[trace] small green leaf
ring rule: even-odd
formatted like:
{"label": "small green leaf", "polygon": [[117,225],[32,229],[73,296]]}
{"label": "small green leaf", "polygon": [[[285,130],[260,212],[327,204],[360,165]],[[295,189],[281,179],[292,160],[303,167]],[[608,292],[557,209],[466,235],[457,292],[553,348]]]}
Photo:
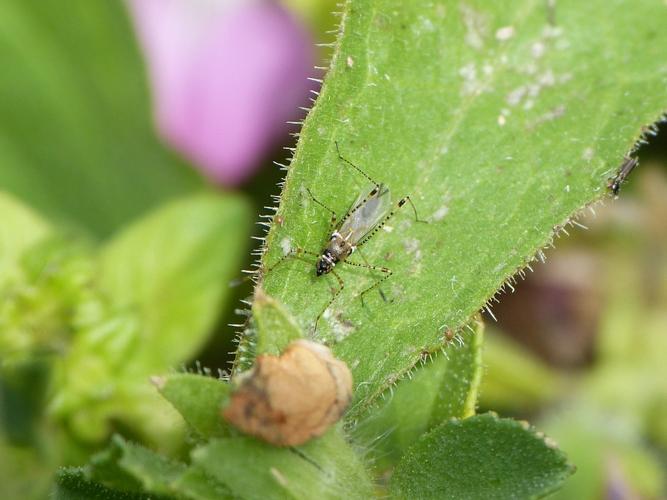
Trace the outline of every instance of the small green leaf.
{"label": "small green leaf", "polygon": [[190,466],[173,485],[175,491],[192,500],[224,500],[239,497],[234,497],[226,486],[215,480],[202,469],[196,466]]}
{"label": "small green leaf", "polygon": [[537,433],[526,424],[509,419],[500,419],[491,413],[463,419],[445,422],[428,433],[410,448],[396,469],[391,479],[390,490],[398,498],[432,498],[473,499],[504,498],[533,498],[543,496],[557,489],[566,478],[573,473],[573,467],[568,464],[564,456],[549,439]]}
{"label": "small green leaf", "polygon": [[141,318],[142,342],[134,356],[157,370],[183,362],[195,353],[206,339],[217,317],[220,305],[228,294],[230,280],[236,275],[246,246],[246,236],[250,227],[250,210],[243,198],[231,195],[200,194],[171,203],[134,224],[112,240],[102,252],[100,286],[109,294],[116,307],[137,310]]}
{"label": "small green leaf", "polygon": [[331,430],[326,435],[298,448],[278,448],[248,437],[238,437],[214,440],[193,452],[193,463],[214,478],[227,486],[234,494],[247,500],[258,499],[320,499],[357,498],[364,499],[372,497],[373,487],[359,458],[336,430]]}
{"label": "small green leaf", "polygon": [[476,328],[473,334],[466,333],[444,345],[441,351],[433,353],[424,353],[424,363],[414,369],[412,373],[401,380],[382,404],[355,427],[355,439],[367,445],[371,454],[375,459],[376,467],[381,469],[397,463],[404,453],[421,435],[450,418],[465,418],[474,414],[478,390],[483,368],[481,361],[483,334],[483,325],[481,321],[474,324]]}
{"label": "small green leaf", "polygon": [[48,235],[51,230],[48,224],[37,214],[17,199],[6,193],[0,191],[0,214],[2,214],[2,223],[0,223],[0,292],[8,282],[17,277],[19,259],[23,252]]}
{"label": "small green leaf", "polygon": [[131,492],[124,492],[111,489],[97,482],[88,479],[83,469],[79,468],[67,468],[59,471],[56,478],[56,482],[51,497],[55,500],[148,500],[155,499],[155,495],[150,495]]}
{"label": "small green leaf", "polygon": [[[110,447],[92,457],[89,465],[83,469],[74,470],[74,476],[79,478],[85,485],[90,485],[93,490],[99,488],[108,489],[116,494],[139,495],[143,499],[145,494],[152,498],[180,498],[213,500],[231,497],[230,492],[221,484],[209,477],[200,469],[167,458],[139,445],[128,442],[119,436],[114,436]],[[61,475],[68,471],[64,470]]]}
{"label": "small green leaf", "polygon": [[186,470],[186,465],[172,461],[139,445],[128,442],[119,436],[113,436],[111,447],[92,458],[90,470],[91,479],[122,489],[134,490],[160,494],[173,494],[171,484]]}
{"label": "small green leaf", "polygon": [[209,377],[191,374],[169,375],[165,378],[155,378],[154,380],[162,396],[167,399],[182,416],[188,424],[201,438],[206,439],[213,437],[223,437],[229,434],[226,425],[222,419],[220,410],[230,391],[229,383]]}
{"label": "small green leaf", "polygon": [[271,297],[267,296],[260,288],[255,293],[252,309],[253,319],[257,337],[257,343],[256,348],[257,354],[268,354],[279,355],[289,343],[303,337],[302,332],[297,324],[280,303]]}
{"label": "small green leaf", "polygon": [[186,362],[206,341],[216,321],[220,306],[229,292],[229,279],[235,275],[244,250],[244,237],[249,228],[249,208],[241,197],[209,193],[189,197],[169,204],[132,225],[111,241],[101,252],[94,299],[80,307],[84,321],[79,321],[66,357],[62,358],[63,365],[51,407],[53,413],[68,420],[68,428],[87,441],[99,441],[107,436],[112,418],[122,420],[155,444],[163,445],[177,439],[180,418],[149,384],[149,377]]}

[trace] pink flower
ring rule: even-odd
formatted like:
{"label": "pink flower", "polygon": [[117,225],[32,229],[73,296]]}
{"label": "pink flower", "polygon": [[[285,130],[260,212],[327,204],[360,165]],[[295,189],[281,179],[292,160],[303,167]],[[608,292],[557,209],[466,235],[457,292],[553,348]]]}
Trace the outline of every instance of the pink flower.
{"label": "pink flower", "polygon": [[314,64],[311,40],[303,28],[279,5],[267,0],[238,1],[184,0],[127,0],[146,56],[152,88],[157,126],[162,137],[215,181],[233,186],[247,179],[260,165],[265,155],[288,131],[286,121],[298,116],[298,106],[303,105],[311,85],[307,80]]}

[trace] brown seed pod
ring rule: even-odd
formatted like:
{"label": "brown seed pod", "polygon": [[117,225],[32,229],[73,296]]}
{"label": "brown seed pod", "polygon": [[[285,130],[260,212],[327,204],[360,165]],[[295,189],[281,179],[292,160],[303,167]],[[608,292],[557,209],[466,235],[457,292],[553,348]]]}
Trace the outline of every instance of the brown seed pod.
{"label": "brown seed pod", "polygon": [[342,416],[352,397],[352,376],[346,364],[335,358],[326,346],[310,341],[299,340],[290,344],[280,356],[258,355],[254,368],[240,376],[238,388],[232,393],[229,405],[221,411],[226,420],[246,433],[256,436],[272,444],[280,446],[293,446],[302,444],[313,438],[321,435]]}

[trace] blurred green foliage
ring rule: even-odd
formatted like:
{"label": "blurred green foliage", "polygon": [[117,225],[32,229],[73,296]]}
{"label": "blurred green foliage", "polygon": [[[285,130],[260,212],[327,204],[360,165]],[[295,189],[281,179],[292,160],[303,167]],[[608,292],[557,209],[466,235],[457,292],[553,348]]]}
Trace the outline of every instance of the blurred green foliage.
{"label": "blurred green foliage", "polygon": [[[350,294],[342,303],[360,329],[336,349],[358,374],[359,411],[321,438],[295,449],[278,449],[239,434],[219,418],[220,406],[233,386],[202,375],[167,373],[195,356],[210,337],[221,306],[231,299],[227,284],[238,271],[253,216],[243,196],[208,191],[201,179],[157,142],[151,123],[144,71],[121,3],[81,0],[69,2],[5,0],[0,11],[0,161],[0,491],[5,498],[43,498],[59,465],[75,465],[59,472],[54,498],[239,497],[368,497],[389,492],[397,496],[538,495],[554,490],[573,469],[551,441],[520,422],[474,413],[482,367],[480,335],[461,346],[444,340],[443,321],[462,328],[503,279],[524,264],[570,212],[603,192],[605,177],[656,111],[666,72],[660,62],[659,15],[642,24],[653,5],[648,0],[628,13],[614,5],[613,26],[588,22],[603,3],[559,3],[559,22],[573,29],[565,40],[534,2],[526,11],[472,1],[449,10],[427,3],[355,2],[328,89],[306,132],[285,193],[284,230],[295,243],[320,242],[326,218],[304,220],[302,188],[312,182],[342,210],[339,169],[332,169],[332,140],[340,140],[372,172],[402,193],[411,193],[433,222],[396,249],[376,247],[377,257],[395,258],[398,299],[375,323]],[[667,448],[665,353],[667,277],[667,181],[655,172],[640,190],[648,203],[639,212],[620,204],[619,224],[590,238],[601,265],[597,290],[603,298],[593,360],[577,373],[562,373],[490,332],[481,405],[535,418],[570,454],[580,470],[559,494],[563,498],[596,498],[609,491],[660,497],[666,483],[660,460]],[[256,352],[277,352],[312,320],[328,287],[314,288],[297,267],[268,283],[277,296],[256,300],[240,366],[249,366]],[[291,1],[320,27],[329,15],[300,0]],[[410,274],[419,302],[401,292],[400,271]],[[347,319],[334,311],[328,329],[344,337]],[[547,61],[561,76],[545,71],[533,88],[525,82]],[[522,88],[523,107],[507,111],[507,95]],[[284,239],[272,239],[272,253],[284,250]],[[416,153],[430,151],[429,163],[415,162]],[[463,294],[449,294],[455,284],[468,287]],[[440,64],[445,55],[461,65]],[[492,48],[480,51],[479,36]]]}
{"label": "blurred green foliage", "polygon": [[[175,201],[135,223],[100,248],[53,228],[8,195],[0,196],[8,228],[21,223],[24,237],[18,241],[4,234],[0,241],[0,255],[5,271],[0,288],[0,412],[2,423],[0,477],[14,468],[9,465],[27,454],[26,446],[35,448],[36,460],[32,466],[50,475],[58,464],[80,463],[114,431],[121,430],[166,451],[181,446],[183,429],[179,419],[149,383],[149,375],[160,374],[188,361],[208,338],[217,316],[217,307],[228,296],[229,284],[246,249],[245,240],[250,224],[250,212],[243,198],[204,193]],[[28,480],[29,471],[15,479]],[[44,481],[33,483],[38,490]]]}
{"label": "blurred green foliage", "polygon": [[563,243],[553,255],[553,259],[563,260],[570,269],[577,269],[574,263],[583,253],[589,257],[586,261],[594,270],[594,280],[588,283],[589,293],[599,298],[598,327],[592,340],[594,353],[593,360],[575,371],[558,369],[539,360],[528,351],[497,335],[487,342],[485,356],[488,368],[481,391],[481,405],[490,408],[500,408],[520,414],[540,413],[540,426],[564,448],[579,470],[553,498],[597,498],[608,495],[623,497],[660,498],[666,494],[667,476],[663,465],[667,451],[667,429],[664,424],[667,407],[667,370],[664,360],[667,344],[667,172],[664,162],[643,164],[635,175],[636,189],[609,206],[596,208],[597,217],[588,216],[583,222],[591,229]]}
{"label": "blurred green foliage", "polygon": [[202,187],[202,181],[194,171],[165,150],[157,141],[150,118],[149,99],[144,70],[122,2],[71,0],[66,6],[55,0],[33,1],[3,0],[0,4],[0,96],[0,186],[21,197],[51,219],[76,225],[97,237],[106,236],[143,212],[168,198]]}

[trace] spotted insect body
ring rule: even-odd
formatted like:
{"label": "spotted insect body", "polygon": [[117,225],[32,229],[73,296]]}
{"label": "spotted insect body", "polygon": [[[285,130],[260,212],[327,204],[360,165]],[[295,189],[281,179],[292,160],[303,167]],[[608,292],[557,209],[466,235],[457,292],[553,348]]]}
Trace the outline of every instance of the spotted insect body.
{"label": "spotted insect body", "polygon": [[341,155],[336,144],[339,159],[357,171],[373,184],[371,188],[362,191],[343,217],[339,221],[335,212],[321,202],[307,189],[309,195],[313,202],[319,205],[331,214],[331,230],[328,242],[320,253],[311,252],[302,248],[297,248],[282,258],[268,270],[271,271],[288,258],[304,254],[316,257],[315,270],[317,277],[332,273],[338,282],[339,286],[326,306],[318,316],[315,323],[315,329],[320,318],[326,310],[343,290],[344,282],[335,270],[337,264],[342,263],[383,273],[383,277],[378,280],[360,294],[362,305],[364,295],[375,288],[379,290],[381,297],[387,300],[378,286],[392,275],[392,271],[384,266],[376,266],[366,263],[351,262],[346,259],[358,248],[362,246],[376,234],[394,214],[398,210],[407,202],[411,203],[417,222],[426,222],[418,218],[416,209],[409,196],[403,197],[395,206],[395,210],[391,210],[391,198],[389,189],[384,185],[376,182],[358,167]]}
{"label": "spotted insect body", "polygon": [[349,242],[351,232],[345,236],[341,235],[338,231],[334,231],[331,236],[329,244],[325,247],[316,263],[316,275],[319,276],[331,272],[338,262],[343,261],[353,253],[357,246]]}

